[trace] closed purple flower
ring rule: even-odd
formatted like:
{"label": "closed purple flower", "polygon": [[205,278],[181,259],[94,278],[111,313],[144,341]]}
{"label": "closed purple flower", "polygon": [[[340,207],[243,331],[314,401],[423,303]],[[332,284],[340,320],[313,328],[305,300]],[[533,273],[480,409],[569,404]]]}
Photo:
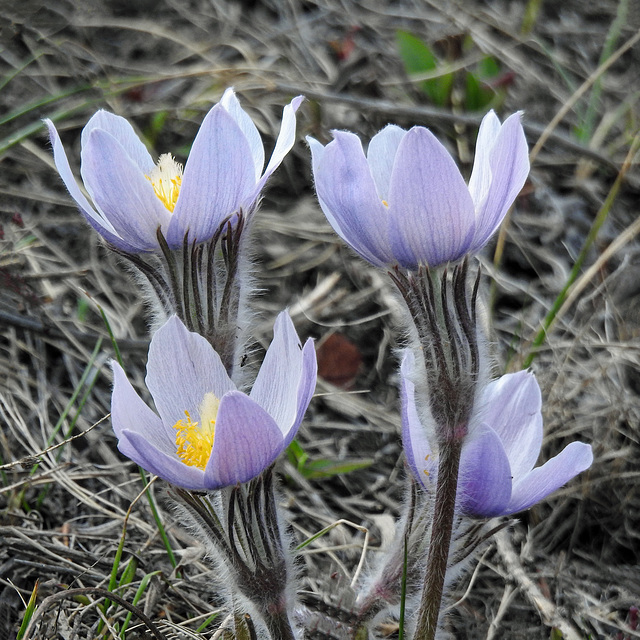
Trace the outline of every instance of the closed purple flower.
{"label": "closed purple flower", "polygon": [[529,170],[528,151],[519,113],[513,114],[502,125],[492,110],[484,118],[480,126],[472,175],[468,187],[450,154],[428,129],[416,126],[408,131],[390,124],[371,139],[366,157],[358,137],[349,132],[333,131],[334,140],[324,147],[312,138],[307,138],[311,149],[313,170],[317,194],[321,207],[334,230],[361,256],[376,266],[398,265],[413,270],[421,264],[433,267],[456,260],[483,247],[497,229],[524,184]]}
{"label": "closed purple flower", "polygon": [[292,440],[302,420],[315,388],[317,367],[313,344],[310,339],[302,347],[289,315],[283,311],[276,320],[273,340],[267,352],[250,394],[240,393],[228,376],[219,356],[202,336],[188,331],[175,315],[154,334],[149,350],[146,383],[155,404],[157,414],[140,398],[117,363],[113,362],[114,382],[111,412],[119,450],[148,471],[180,487],[195,490],[211,490],[250,480],[271,464]]}
{"label": "closed purple flower", "polygon": [[260,134],[251,119],[241,107],[232,89],[227,89],[222,98],[207,114],[194,141],[184,169],[168,154],[161,155],[157,165],[126,119],[103,110],[99,111],[89,120],[82,133],[81,176],[93,205],[85,196],[77,184],[55,126],[50,120],[44,120],[48,127],[56,166],[69,192],[92,227],[116,248],[132,253],[153,251],[158,248],[157,231],[160,227],[171,249],[181,247],[187,232],[191,242],[202,242],[211,238],[223,220],[241,208],[250,211],[255,204],[265,183],[291,148],[295,139],[296,112],[303,98],[298,96],[284,109],[281,130],[269,163],[263,173],[265,156]]}
{"label": "closed purple flower", "polygon": [[[533,468],[540,453],[543,435],[540,390],[534,375],[526,371],[511,374],[507,374],[487,385],[479,397],[478,404],[461,456],[458,489],[458,507],[464,514],[479,517],[507,515],[528,509],[590,466],[593,460],[591,445],[574,441],[540,467]],[[426,431],[419,417],[412,378],[414,374],[414,355],[406,350],[401,367],[401,384],[403,443],[409,465],[415,476],[426,489],[435,491],[438,468],[438,461],[428,440]]]}

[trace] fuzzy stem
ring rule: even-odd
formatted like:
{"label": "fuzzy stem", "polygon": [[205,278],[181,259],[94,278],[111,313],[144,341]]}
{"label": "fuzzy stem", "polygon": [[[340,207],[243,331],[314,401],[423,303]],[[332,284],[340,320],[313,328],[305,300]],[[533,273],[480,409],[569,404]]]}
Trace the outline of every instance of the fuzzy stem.
{"label": "fuzzy stem", "polygon": [[285,610],[278,613],[269,615],[263,611],[263,616],[272,640],[296,640],[296,636],[291,625],[289,618]]}
{"label": "fuzzy stem", "polygon": [[462,439],[451,439],[441,450],[435,500],[431,539],[427,562],[427,571],[423,589],[415,638],[421,640],[434,640],[437,629],[448,561],[455,509],[458,475],[462,443]]}

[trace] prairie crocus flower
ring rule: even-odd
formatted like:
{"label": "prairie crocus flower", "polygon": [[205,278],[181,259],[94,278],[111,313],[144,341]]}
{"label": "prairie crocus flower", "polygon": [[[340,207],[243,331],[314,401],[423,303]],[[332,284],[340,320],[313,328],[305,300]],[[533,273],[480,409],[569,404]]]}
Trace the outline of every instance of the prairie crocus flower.
{"label": "prairie crocus flower", "polygon": [[295,113],[303,99],[300,95],[284,108],[281,130],[269,163],[263,172],[265,156],[260,134],[249,116],[241,107],[232,89],[227,89],[222,98],[207,114],[194,141],[184,169],[170,154],[160,155],[157,165],[126,119],[103,110],[99,111],[89,120],[82,133],[81,176],[93,205],[85,196],[77,183],[56,129],[51,120],[44,120],[48,127],[56,166],[69,192],[92,227],[117,249],[130,253],[148,252],[158,249],[158,229],[162,232],[170,249],[181,248],[187,233],[191,243],[209,240],[224,220],[239,210],[252,211],[267,180],[279,165],[294,143],[296,122]]}
{"label": "prairie crocus flower", "polygon": [[[458,504],[462,514],[479,517],[488,517],[511,514],[528,509],[589,467],[593,460],[591,445],[572,441],[563,451],[539,467],[533,468],[540,453],[543,436],[540,389],[534,375],[526,371],[516,373],[507,374],[487,385],[479,397],[477,410],[462,448],[458,486]],[[420,483],[428,490],[434,490],[438,472],[438,457],[431,445],[418,413],[412,379],[414,375],[414,355],[406,350],[401,367],[401,385],[403,442],[409,466]]]}
{"label": "prairie crocus flower", "polygon": [[153,335],[149,350],[146,383],[155,403],[157,414],[140,398],[117,363],[113,362],[114,382],[111,412],[119,450],[142,467],[177,486],[193,490],[210,490],[245,482],[255,477],[272,463],[294,437],[314,391],[317,367],[313,343],[309,339],[302,348],[289,315],[283,311],[276,320],[273,339],[249,395],[240,392],[228,376],[218,354],[202,336],[188,331],[175,315]]}
{"label": "prairie crocus flower", "polygon": [[420,264],[433,267],[459,259],[482,248],[497,229],[525,182],[529,169],[527,144],[518,113],[511,115],[502,125],[493,110],[482,119],[477,141],[474,165],[468,187],[450,154],[427,128],[416,126],[408,131],[390,124],[371,139],[366,157],[358,137],[350,132],[333,131],[334,140],[324,147],[312,138],[307,138],[312,152],[312,165],[318,199],[327,219],[341,238],[366,260],[377,266],[400,266],[414,271]]}

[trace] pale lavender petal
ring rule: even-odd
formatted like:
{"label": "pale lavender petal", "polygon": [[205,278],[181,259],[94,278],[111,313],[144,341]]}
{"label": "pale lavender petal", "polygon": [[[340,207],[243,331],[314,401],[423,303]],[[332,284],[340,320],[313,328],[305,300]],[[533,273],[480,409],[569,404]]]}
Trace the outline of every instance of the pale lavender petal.
{"label": "pale lavender petal", "polygon": [[284,449],[284,443],[281,431],[271,417],[249,397],[236,390],[225,395],[221,400],[216,423],[213,450],[205,470],[205,485],[207,489],[213,489],[248,481],[256,476],[273,462]]}
{"label": "pale lavender petal", "polygon": [[512,487],[512,478],[508,459],[497,434],[487,425],[482,425],[471,440],[467,441],[463,447],[460,464],[460,473],[458,489],[458,498],[461,509],[464,513],[481,517],[490,517],[502,514],[511,497]]}
{"label": "pale lavender petal", "polygon": [[352,133],[335,131],[333,140],[316,159],[319,143],[308,139],[312,151],[315,182],[318,198],[329,221],[335,230],[348,244],[369,261],[380,266],[394,262],[394,257],[390,251],[387,230],[389,222],[388,211],[380,199],[359,139]]}
{"label": "pale lavender petal", "polygon": [[470,246],[474,228],[474,207],[467,187],[452,157],[430,131],[422,127],[414,127],[405,135],[398,148],[394,165],[389,192],[389,208],[390,222],[389,241],[394,255],[400,265],[413,269],[420,263],[436,266],[462,257]]}
{"label": "pale lavender petal", "polygon": [[280,131],[273,151],[271,157],[262,177],[258,182],[252,196],[248,199],[247,206],[258,197],[268,179],[281,163],[294,144],[296,133],[296,113],[305,96],[298,96],[292,100],[292,102],[284,107]]}
{"label": "pale lavender petal", "polygon": [[283,430],[284,442],[285,448],[289,445],[295,436],[310,402],[316,387],[317,369],[317,363],[315,349],[312,339],[308,339],[303,348],[303,357],[301,379],[298,389],[297,404],[297,413],[293,422],[288,428]]}
{"label": "pale lavender petal", "polygon": [[491,183],[490,152],[492,150],[501,127],[499,119],[492,109],[484,117],[480,125],[475,150],[474,163],[468,186],[472,199],[476,207],[483,201],[489,189]]}
{"label": "pale lavender petal", "polygon": [[168,454],[158,449],[147,440],[144,435],[131,431],[125,430],[119,443],[118,447],[121,452],[146,470],[177,486],[194,490],[202,490],[206,489],[204,472],[197,467],[186,465],[174,454]]}
{"label": "pale lavender petal", "polygon": [[526,371],[507,374],[490,383],[483,392],[481,399],[482,406],[480,415],[483,422],[487,423],[499,436],[509,461],[513,477],[517,479],[532,469],[539,455],[543,437],[542,402],[539,386],[534,375]]}
{"label": "pale lavender petal", "polygon": [[67,189],[89,224],[109,242],[124,251],[133,252],[139,251],[138,248],[120,238],[110,222],[97,212],[87,199],[79,187],[72,172],[65,152],[57,131],[51,120],[43,120],[48,128],[54,156],[54,160],[57,169]]}
{"label": "pale lavender petal", "polygon": [[530,169],[527,143],[520,119],[521,112],[512,115],[504,122],[489,154],[488,162],[490,167],[491,181],[489,188],[483,201],[475,201],[476,213],[476,231],[473,242],[473,251],[481,248],[489,239],[501,223],[508,210],[521,190],[527,178]]}
{"label": "pale lavender petal", "polygon": [[389,124],[372,138],[369,144],[367,154],[367,159],[377,190],[378,197],[382,200],[388,201],[390,180],[398,146],[406,133],[405,130],[395,125]]}
{"label": "pale lavender petal", "polygon": [[114,385],[111,402],[111,414],[112,426],[119,440],[125,430],[137,432],[149,441],[153,446],[166,452],[175,450],[173,435],[168,436],[163,427],[161,419],[153,412],[139,396],[129,381],[122,367],[117,362],[111,361],[114,379]]}
{"label": "pale lavender petal", "polygon": [[274,337],[266,353],[250,394],[251,398],[263,408],[274,420],[284,434],[294,422],[298,409],[297,401],[302,372],[303,360],[302,346],[293,324],[287,312],[283,311],[278,316],[274,325]]}
{"label": "pale lavender petal", "polygon": [[437,476],[437,467],[427,435],[427,431],[422,424],[418,414],[415,398],[415,386],[411,379],[414,373],[415,357],[409,350],[405,350],[401,365],[401,378],[400,389],[401,403],[402,435],[403,445],[408,464],[416,479],[427,489],[434,489]]}
{"label": "pale lavender petal", "polygon": [[233,88],[228,88],[223,95],[220,103],[226,109],[236,122],[246,137],[250,148],[255,167],[255,182],[259,180],[263,169],[265,156],[263,143],[259,132],[252,119],[242,108],[235,94]]}
{"label": "pale lavender petal", "polygon": [[149,174],[153,170],[155,166],[154,162],[145,145],[141,142],[130,123],[125,118],[113,114],[104,110],[99,110],[92,117],[84,128],[82,133],[81,142],[83,148],[87,144],[89,135],[93,129],[100,129],[108,133],[118,141],[124,149],[127,154],[137,165],[140,171],[144,174]]}
{"label": "pale lavender petal", "polygon": [[182,247],[184,236],[189,232],[190,240],[202,242],[210,238],[225,218],[236,211],[248,194],[252,192],[255,182],[255,170],[249,142],[240,127],[222,105],[218,104],[213,107],[206,116],[195,139],[185,167],[180,192],[167,235],[168,245],[173,248]]}
{"label": "pale lavender petal", "polygon": [[502,514],[507,515],[528,509],[566,483],[578,474],[589,468],[593,461],[593,453],[590,445],[579,442],[572,442],[559,454],[549,460],[542,466],[534,469],[514,483],[511,499]]}
{"label": "pale lavender petal", "polygon": [[121,237],[131,244],[143,250],[151,250],[157,247],[157,229],[169,220],[170,214],[155,194],[151,184],[115,138],[103,130],[93,128],[82,150],[82,164],[81,171],[84,183],[97,206],[108,219]]}
{"label": "pale lavender petal", "polygon": [[213,393],[219,400],[227,392],[235,389],[235,385],[229,378],[219,356],[205,338],[188,330],[176,316],[172,316],[153,336],[149,349],[146,382],[169,437],[173,438],[175,433],[173,427],[178,421],[185,418],[185,410],[189,412],[193,422],[199,421],[199,408],[206,393]]}

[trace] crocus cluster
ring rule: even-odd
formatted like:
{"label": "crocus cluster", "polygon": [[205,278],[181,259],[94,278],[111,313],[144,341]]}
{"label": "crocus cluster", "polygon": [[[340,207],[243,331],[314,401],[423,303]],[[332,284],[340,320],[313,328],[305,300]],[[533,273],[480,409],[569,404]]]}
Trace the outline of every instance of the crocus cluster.
{"label": "crocus cluster", "polygon": [[251,213],[267,180],[278,167],[294,143],[296,122],[295,113],[303,99],[300,95],[284,108],[281,130],[269,163],[263,172],[265,156],[260,134],[252,120],[241,107],[232,89],[227,89],[222,98],[206,115],[194,141],[184,169],[170,154],[160,155],[157,165],[126,119],[102,110],[91,118],[82,132],[81,177],[93,204],[86,198],[76,181],[56,128],[50,120],[46,120],[53,148],[55,164],[70,194],[91,226],[109,243],[120,250],[131,253],[155,251],[159,248],[158,231],[162,232],[169,247],[174,249],[182,246],[187,235],[190,243],[207,241],[228,217],[240,210]]}
{"label": "crocus cluster", "polygon": [[218,355],[204,337],[187,330],[177,317],[172,318],[154,334],[149,350],[146,383],[155,403],[157,414],[138,396],[120,365],[113,363],[114,387],[112,398],[112,424],[119,441],[118,447],[122,453],[149,471],[178,486],[194,490],[210,490],[246,482],[271,465],[293,438],[301,422],[314,390],[317,370],[313,344],[310,339],[302,347],[287,312],[282,312],[276,320],[273,339],[251,391],[248,395],[239,391],[228,375]]}
{"label": "crocus cluster", "polygon": [[[528,509],[590,466],[593,460],[591,445],[572,441],[563,451],[538,468],[534,466],[540,454],[543,436],[542,405],[540,389],[534,375],[524,370],[493,380],[483,389],[470,423],[469,432],[462,449],[458,490],[458,502],[461,513],[476,517],[487,517],[511,514]],[[438,450],[429,440],[429,430],[424,423],[426,410],[418,410],[414,383],[415,371],[415,359],[412,351],[406,350],[403,355],[401,367],[401,388],[403,441],[408,463],[414,475],[426,490],[433,492],[438,472]]]}
{"label": "crocus cluster", "polygon": [[524,184],[529,171],[528,150],[518,112],[501,124],[492,110],[484,118],[480,126],[472,174],[467,186],[451,155],[428,129],[416,125],[408,131],[390,124],[372,138],[365,156],[360,139],[353,132],[333,131],[334,140],[324,147],[312,138],[307,138],[311,149],[314,179],[319,202],[328,220],[340,237],[365,259],[376,266],[399,266],[414,270],[420,265],[437,266],[476,252],[484,246],[497,229]]}

